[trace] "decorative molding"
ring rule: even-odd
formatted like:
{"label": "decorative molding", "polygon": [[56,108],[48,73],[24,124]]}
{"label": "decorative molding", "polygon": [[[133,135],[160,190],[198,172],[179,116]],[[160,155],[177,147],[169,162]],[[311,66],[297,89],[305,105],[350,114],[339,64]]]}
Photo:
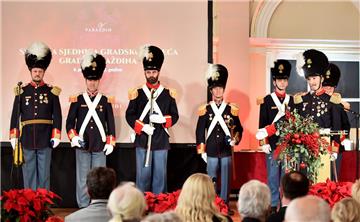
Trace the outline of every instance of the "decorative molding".
{"label": "decorative molding", "polygon": [[251,26],[251,32],[250,36],[253,37],[267,37],[268,33],[268,29],[269,23],[274,12],[282,0],[270,0],[272,1],[261,0],[258,4],[252,19]]}

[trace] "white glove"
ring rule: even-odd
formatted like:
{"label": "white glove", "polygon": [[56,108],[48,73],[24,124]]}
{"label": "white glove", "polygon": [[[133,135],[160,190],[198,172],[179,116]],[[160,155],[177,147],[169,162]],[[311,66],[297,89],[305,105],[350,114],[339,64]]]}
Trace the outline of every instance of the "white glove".
{"label": "white glove", "polygon": [[256,134],[256,139],[259,140],[265,139],[268,135],[268,134],[265,128],[261,128],[260,130],[259,128]]}
{"label": "white glove", "polygon": [[16,146],[16,141],[17,143],[18,138],[11,138],[10,142],[11,142],[12,149],[15,150]]}
{"label": "white glove", "polygon": [[336,153],[332,153],[330,157],[331,160],[333,161],[337,159],[338,154]]}
{"label": "white glove", "polygon": [[271,146],[269,144],[265,144],[261,146],[262,151],[267,154],[270,154],[271,152]]}
{"label": "white glove", "polygon": [[202,159],[207,163],[207,153],[205,152],[201,154]]}
{"label": "white glove", "polygon": [[157,114],[153,114],[151,115],[150,116],[150,122],[155,123],[161,124],[166,122],[166,120],[164,116]]}
{"label": "white glove", "polygon": [[80,148],[81,147],[80,142],[83,140],[78,136],[74,136],[71,140],[71,145],[72,147],[76,146]]}
{"label": "white glove", "polygon": [[143,129],[142,127],[142,131],[146,133],[148,135],[153,135],[154,129],[156,129],[148,124],[144,124]]}
{"label": "white glove", "polygon": [[52,148],[55,148],[59,145],[60,141],[58,138],[51,138],[50,141],[52,145]]}
{"label": "white glove", "polygon": [[235,140],[231,140],[229,144],[229,145],[233,147],[234,146],[236,145],[236,141]]}
{"label": "white glove", "polygon": [[331,128],[323,128],[319,129],[319,134],[322,135],[330,135],[331,130],[329,129]]}
{"label": "white glove", "polygon": [[348,139],[344,139],[341,143],[341,145],[343,145],[345,150],[349,151],[350,149],[351,151],[351,145],[352,141]]}
{"label": "white glove", "polygon": [[114,148],[111,144],[105,144],[103,151],[104,153],[105,151],[105,155],[108,155],[112,153]]}

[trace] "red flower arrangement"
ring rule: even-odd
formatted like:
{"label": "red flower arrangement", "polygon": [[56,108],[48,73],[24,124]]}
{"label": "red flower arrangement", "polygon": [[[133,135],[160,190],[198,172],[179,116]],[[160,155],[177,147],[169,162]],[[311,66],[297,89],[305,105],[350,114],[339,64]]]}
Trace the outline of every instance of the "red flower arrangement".
{"label": "red flower arrangement", "polygon": [[23,222],[44,221],[53,214],[49,207],[54,204],[53,199],[56,198],[61,198],[53,192],[40,188],[35,191],[31,189],[18,189],[20,190],[13,189],[8,191],[4,191],[3,194],[0,198],[2,205],[1,211],[2,221],[8,222],[15,221]]}
{"label": "red flower arrangement", "polygon": [[335,182],[329,180],[329,178],[326,182],[320,183],[315,184],[310,187],[309,192],[310,195],[314,195],[319,197],[323,199],[328,202],[331,207],[333,207],[335,203],[346,197],[350,197],[351,195],[351,188],[353,183],[349,182]]}
{"label": "red flower arrangement", "polygon": [[[175,209],[176,207],[178,198],[180,194],[181,190],[178,190],[171,193],[161,193],[157,195],[151,192],[145,192],[145,197],[149,212],[160,213],[162,213],[166,211]],[[221,198],[217,196],[215,200],[215,203],[221,213],[226,215],[228,212],[228,207],[225,203]]]}
{"label": "red flower arrangement", "polygon": [[279,140],[277,144],[277,147],[273,154],[274,158],[282,162],[286,171],[292,171],[306,168],[308,177],[312,182],[316,181],[318,174],[318,170],[322,165],[319,155],[330,151],[330,144],[324,139],[320,137],[318,123],[314,122],[312,117],[303,117],[295,110],[292,112],[286,111],[285,120],[277,122],[276,128],[279,129],[277,133]]}

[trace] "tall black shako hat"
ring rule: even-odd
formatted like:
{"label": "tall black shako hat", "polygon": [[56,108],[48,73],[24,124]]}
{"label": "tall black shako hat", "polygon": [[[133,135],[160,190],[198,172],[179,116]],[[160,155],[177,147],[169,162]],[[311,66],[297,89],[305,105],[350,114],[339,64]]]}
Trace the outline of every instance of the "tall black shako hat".
{"label": "tall black shako hat", "polygon": [[274,61],[274,67],[271,68],[271,74],[273,79],[289,79],[291,70],[291,65],[289,61],[281,59],[277,59],[279,60]]}
{"label": "tall black shako hat", "polygon": [[106,66],[106,62],[105,58],[101,55],[96,53],[88,53],[83,56],[81,64],[81,67],[84,78],[90,80],[97,80],[101,79],[102,76]]}
{"label": "tall black shako hat", "polygon": [[52,57],[52,54],[50,48],[45,44],[41,42],[34,42],[26,49],[25,54],[25,60],[29,70],[31,71],[33,67],[34,68],[40,68],[44,70],[45,71],[49,65],[51,61]]}
{"label": "tall black shako hat", "polygon": [[144,45],[140,50],[140,58],[142,59],[143,65],[144,70],[155,70],[160,71],[164,60],[164,55],[161,49],[155,46],[151,45]]}
{"label": "tall black shako hat", "polygon": [[328,69],[329,64],[327,56],[322,52],[314,49],[309,49],[311,50],[306,50],[303,54],[303,63],[302,68],[304,72],[305,76],[305,78],[307,78],[311,76],[323,76]]}
{"label": "tall black shako hat", "polygon": [[215,87],[222,87],[225,89],[228,77],[228,72],[225,66],[224,66],[220,64],[209,64],[208,69],[206,75],[207,80],[208,84],[208,87],[211,89]]}
{"label": "tall black shako hat", "polygon": [[328,86],[335,87],[337,86],[340,79],[341,73],[341,72],[337,65],[330,63],[329,67],[324,76],[323,75],[324,79],[322,86]]}

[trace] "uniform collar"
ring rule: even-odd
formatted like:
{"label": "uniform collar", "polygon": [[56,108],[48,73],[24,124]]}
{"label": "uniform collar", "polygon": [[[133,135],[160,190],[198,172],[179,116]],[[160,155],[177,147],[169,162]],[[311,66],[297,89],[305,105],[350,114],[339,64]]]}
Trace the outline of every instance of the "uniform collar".
{"label": "uniform collar", "polygon": [[322,88],[321,88],[315,92],[316,96],[319,96],[325,93],[325,90]]}
{"label": "uniform collar", "polygon": [[286,93],[285,91],[282,95],[280,92],[275,91],[275,93],[278,98],[283,98],[281,99],[285,98],[286,94]]}
{"label": "uniform collar", "polygon": [[159,82],[155,85],[151,84],[147,82],[146,81],[146,86],[150,89],[158,89],[160,85],[160,82]]}
{"label": "uniform collar", "polygon": [[98,94],[98,90],[94,91],[96,92],[91,92],[87,90],[87,95],[88,93],[89,97],[94,97]]}
{"label": "uniform collar", "polygon": [[40,87],[46,84],[44,82],[42,79],[41,82],[38,84],[33,81],[30,82],[30,86],[31,85],[34,87]]}

